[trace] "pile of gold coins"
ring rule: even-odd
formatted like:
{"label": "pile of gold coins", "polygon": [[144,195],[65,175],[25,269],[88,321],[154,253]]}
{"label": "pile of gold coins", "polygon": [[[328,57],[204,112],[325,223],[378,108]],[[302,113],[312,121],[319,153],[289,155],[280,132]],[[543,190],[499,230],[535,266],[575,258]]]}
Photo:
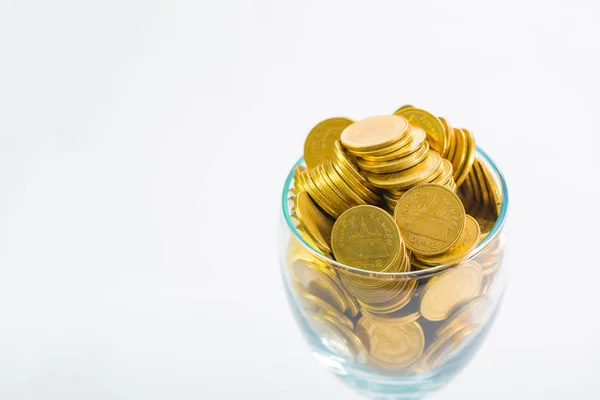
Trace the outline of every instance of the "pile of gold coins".
{"label": "pile of gold coins", "polygon": [[[294,170],[294,184],[290,191],[291,215],[301,236],[310,245],[310,249],[293,237],[287,249],[287,261],[293,286],[303,306],[313,331],[332,347],[331,351],[356,363],[364,363],[386,370],[420,372],[440,367],[484,324],[494,308],[494,302],[487,297],[502,261],[504,239],[500,233],[477,254],[472,256],[478,244],[489,234],[497,220],[502,202],[502,192],[485,161],[477,157],[474,136],[466,129],[452,127],[445,119],[407,104],[393,114],[367,118],[356,122],[346,118],[332,118],[317,124],[308,134],[304,148],[305,165]],[[435,267],[431,274],[415,273]]]}

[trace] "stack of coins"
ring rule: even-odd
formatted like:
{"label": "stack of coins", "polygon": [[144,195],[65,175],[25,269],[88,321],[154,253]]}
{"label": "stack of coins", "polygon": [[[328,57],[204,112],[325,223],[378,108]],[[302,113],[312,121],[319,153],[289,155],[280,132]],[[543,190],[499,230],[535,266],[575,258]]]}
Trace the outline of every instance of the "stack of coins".
{"label": "stack of coins", "polygon": [[[500,213],[501,191],[485,160],[475,157],[475,142],[469,130],[451,127],[446,120],[412,106],[404,106],[393,115],[373,117],[355,122],[346,118],[332,118],[317,124],[310,132],[305,143],[305,166],[296,167],[290,201],[291,214],[297,229],[309,248],[292,239],[288,249],[288,263],[291,279],[312,328],[334,354],[358,363],[370,363],[374,368],[420,372],[437,368],[449,360],[456,351],[475,335],[491,312],[492,304],[488,297],[502,261],[504,241],[502,236],[496,236],[477,257],[471,257],[477,246],[491,231]],[[428,269],[438,267],[431,278],[410,272]]]}
{"label": "stack of coins", "polygon": [[[483,270],[481,265],[488,259],[502,252],[503,238],[500,234],[487,249],[474,259],[429,278],[419,279],[415,277],[410,278],[415,284],[416,288],[412,290],[409,304],[403,309],[411,309],[403,313],[376,314],[371,312],[359,302],[358,312],[350,312],[336,292],[346,290],[343,280],[334,286],[325,282],[341,278],[345,273],[336,275],[334,267],[329,266],[292,238],[289,249],[289,265],[297,299],[303,310],[309,326],[331,353],[357,364],[365,364],[384,373],[403,374],[422,373],[440,368],[449,361],[468,343],[474,339],[481,328],[488,321],[496,305],[488,295],[494,274]],[[349,290],[344,296],[354,298]],[[390,282],[384,278],[380,277],[379,282]]]}
{"label": "stack of coins", "polygon": [[342,145],[356,160],[357,165],[366,173],[367,179],[372,185],[382,190],[388,211],[392,212],[401,196],[409,189],[418,185],[432,182],[441,184],[455,190],[455,186],[452,176],[452,163],[447,160],[443,160],[439,153],[431,149],[424,129],[410,125],[404,117],[394,115],[373,117],[359,121],[347,127],[342,133],[340,140]]}
{"label": "stack of coins", "polygon": [[[313,245],[325,254],[332,255],[330,236],[334,221],[356,206],[376,205],[393,214],[408,248],[413,253],[410,257],[414,269],[422,269],[432,266],[457,263],[468,255],[491,230],[497,218],[502,200],[500,191],[485,162],[475,158],[475,141],[468,129],[452,128],[446,120],[411,105],[405,105],[392,115],[372,117],[355,122],[347,118],[333,118],[322,121],[311,130],[305,142],[305,159],[308,167],[299,166],[295,172],[295,186],[292,194],[307,193],[314,203],[308,213],[312,215],[318,209],[327,215],[318,221],[327,228],[308,227],[301,211],[298,216],[299,226]],[[408,219],[405,197],[411,190],[423,186],[430,188],[412,194],[429,193],[412,202],[420,202],[435,192],[458,207],[452,208],[454,218],[446,233],[443,221],[434,214],[441,215],[439,210],[420,210]],[[417,222],[419,215],[429,219],[428,225]],[[425,247],[412,241],[428,243]],[[308,205],[307,199],[297,199]],[[446,235],[443,240],[435,235]],[[439,186],[448,190],[441,192]]]}
{"label": "stack of coins", "polygon": [[[406,250],[398,228],[393,218],[379,207],[365,205],[355,207],[346,212],[335,222],[332,232],[332,249],[336,260],[347,265],[368,271],[389,273],[406,272],[410,270],[410,255]],[[401,309],[409,302],[416,284],[415,280],[395,280],[373,279],[368,276],[355,273],[351,271],[341,271],[340,278],[347,291],[355,297],[364,311],[374,314],[391,314]]]}
{"label": "stack of coins", "polygon": [[502,196],[499,188],[489,169],[483,160],[477,158],[474,162],[473,167],[460,187],[458,191],[458,195],[466,206],[467,212],[475,217],[481,227],[481,231],[483,239],[491,231],[499,214],[502,201]]}
{"label": "stack of coins", "polygon": [[459,187],[471,169],[474,161],[476,146],[473,135],[466,129],[458,128],[453,128],[444,118],[440,117],[439,118],[428,112],[410,105],[405,105],[397,110],[394,114],[405,117],[411,125],[421,127],[426,130],[431,147],[443,157],[451,162],[453,166],[453,179]]}
{"label": "stack of coins", "polygon": [[[337,218],[345,211],[357,205],[378,204],[382,201],[376,188],[370,184],[351,158],[349,158],[339,143],[339,138],[344,127],[349,125],[353,121],[342,118],[333,118],[322,122],[311,130],[305,143],[305,158],[308,168],[300,167],[296,170],[295,179],[297,192],[304,191],[308,192],[314,201],[330,216]],[[326,132],[325,136],[320,136],[319,132]],[[328,126],[328,130],[322,129],[323,125]],[[307,156],[306,148],[311,149]],[[317,162],[319,155],[321,162]]]}
{"label": "stack of coins", "polygon": [[418,369],[422,371],[433,370],[441,367],[453,357],[470,340],[485,323],[490,318],[490,314],[493,309],[493,305],[490,299],[484,296],[474,298],[452,312],[445,322],[438,328],[435,336],[435,340],[430,344],[417,364]]}

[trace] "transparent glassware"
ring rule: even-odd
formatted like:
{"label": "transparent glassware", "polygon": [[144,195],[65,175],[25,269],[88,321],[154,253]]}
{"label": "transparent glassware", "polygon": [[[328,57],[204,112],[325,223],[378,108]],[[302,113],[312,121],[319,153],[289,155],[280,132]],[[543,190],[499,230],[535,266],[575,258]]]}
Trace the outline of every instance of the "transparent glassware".
{"label": "transparent glassware", "polygon": [[293,219],[290,199],[295,167],[304,164],[301,158],[287,176],[283,190],[281,219],[279,229],[279,256],[284,285],[293,314],[316,358],[347,385],[369,398],[376,399],[422,398],[445,385],[468,363],[480,346],[492,325],[502,300],[507,278],[503,260],[505,239],[503,229],[508,207],[508,194],[504,178],[494,163],[481,149],[477,149],[477,159],[486,164],[502,195],[502,202],[495,222],[485,237],[465,260],[453,265],[444,265],[400,273],[376,273],[358,269],[339,263],[315,249],[296,227]]}

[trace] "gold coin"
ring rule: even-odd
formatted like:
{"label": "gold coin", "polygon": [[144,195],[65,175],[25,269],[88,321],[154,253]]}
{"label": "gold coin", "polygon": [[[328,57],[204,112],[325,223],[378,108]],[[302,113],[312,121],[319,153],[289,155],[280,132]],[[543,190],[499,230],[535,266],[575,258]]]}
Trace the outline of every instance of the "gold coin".
{"label": "gold coin", "polygon": [[389,300],[383,303],[373,304],[363,304],[359,299],[359,303],[363,306],[364,311],[373,315],[385,315],[394,313],[405,307],[411,300],[415,290],[417,282],[414,279],[407,282],[401,290],[395,289],[396,295]]}
{"label": "gold coin", "polygon": [[[343,169],[338,163],[334,161],[332,165],[335,170],[340,176],[345,183],[357,194],[358,194],[365,203],[370,204],[376,204],[380,202],[381,198],[376,194],[362,185],[360,181],[354,176],[350,173]],[[361,179],[366,181],[365,177]],[[370,182],[368,186],[371,186]]]}
{"label": "gold coin", "polygon": [[421,185],[426,183],[430,183],[436,180],[442,173],[445,169],[444,160],[440,155],[440,161],[437,166],[435,170],[424,180],[416,183],[415,186],[417,185]]}
{"label": "gold coin", "polygon": [[[287,253],[287,257],[286,259],[288,267],[291,266],[294,261],[299,260],[303,260],[310,263],[317,264],[323,262],[293,235],[288,242]],[[316,250],[316,244],[315,247]]]}
{"label": "gold coin", "polygon": [[466,177],[471,170],[475,159],[476,145],[473,135],[466,129],[462,129],[467,148],[465,155],[465,159],[461,168],[461,170],[458,174],[455,180],[458,186],[466,179]]}
{"label": "gold coin", "polygon": [[312,179],[311,175],[307,173],[308,174],[302,174],[298,177],[303,179],[304,186],[311,197],[323,210],[331,216],[335,218],[339,217],[341,213],[336,207],[319,189],[315,184]]}
{"label": "gold coin", "polygon": [[437,340],[430,344],[426,352],[424,353],[419,365],[423,370],[428,371],[434,370],[444,365],[454,357],[466,344],[473,336],[475,332],[475,328],[467,325],[461,327],[455,331],[449,331],[445,335],[438,338]]}
{"label": "gold coin", "polygon": [[303,183],[299,180],[299,176],[306,170],[306,167],[302,166],[297,166],[294,170],[294,188],[297,192],[306,191],[306,190],[303,185]]}
{"label": "gold coin", "polygon": [[364,286],[346,281],[342,279],[348,291],[354,295],[361,306],[363,307],[375,306],[387,303],[396,298],[399,292],[403,290],[406,283],[405,281],[391,281],[383,286],[373,287],[375,286]]}
{"label": "gold coin", "polygon": [[[405,289],[410,281],[405,277],[400,278],[391,276],[374,276],[370,277],[351,275],[345,272],[340,272],[340,279],[346,289],[356,297],[358,301],[367,305],[372,305],[385,303],[397,297],[399,293]],[[404,255],[398,265],[387,272],[407,272],[410,268],[407,255]]]}
{"label": "gold coin", "polygon": [[372,364],[388,369],[403,369],[409,367],[419,359],[423,352],[425,344],[425,338],[423,330],[418,322],[404,321],[397,322],[392,319],[382,319],[364,315],[358,321],[355,328],[355,333],[367,346],[369,357]]}
{"label": "gold coin", "polygon": [[387,146],[378,149],[365,151],[349,150],[354,156],[363,158],[364,159],[376,157],[383,157],[401,150],[406,148],[410,144],[413,139],[413,135],[412,133],[415,128],[409,125],[408,132],[399,140]]}
{"label": "gold coin", "polygon": [[488,167],[484,161],[479,160],[479,164],[484,174],[491,198],[491,202],[495,205],[494,214],[494,218],[497,218],[500,212],[502,203],[502,192],[497,182],[494,178]]}
{"label": "gold coin", "polygon": [[411,125],[421,128],[427,133],[428,140],[432,148],[442,155],[444,153],[447,145],[445,129],[441,121],[435,116],[424,110],[412,107],[410,108],[399,109],[396,114],[405,117]]}
{"label": "gold coin", "polygon": [[367,359],[367,352],[364,346],[358,337],[354,334],[352,330],[329,314],[321,313],[310,317],[307,319],[316,336],[320,339],[321,343],[332,353],[341,358],[358,363],[365,363]]}
{"label": "gold coin", "polygon": [[399,159],[388,161],[381,161],[377,162],[364,160],[357,158],[357,163],[363,170],[374,173],[391,173],[405,170],[419,163],[428,156],[429,146],[426,141],[421,147],[411,154]]}
{"label": "gold coin", "polygon": [[414,188],[405,193],[399,201],[396,207],[394,216],[406,245],[411,251],[423,255],[433,255],[442,253],[452,247],[458,240],[464,228],[466,219],[464,207],[456,194],[450,190],[438,184],[425,184]]}
{"label": "gold coin", "polygon": [[387,174],[379,174],[367,173],[367,179],[375,186],[383,189],[394,190],[399,190],[406,189],[418,182],[427,179],[438,167],[442,160],[440,155],[434,151],[430,151],[427,157],[420,163],[408,169],[398,172]]}
{"label": "gold coin", "polygon": [[312,168],[310,175],[312,181],[318,190],[331,205],[337,214],[340,215],[345,211],[351,207],[351,205],[344,202],[333,190],[328,184],[325,180],[321,173],[319,168]]}
{"label": "gold coin", "polygon": [[432,183],[438,183],[443,185],[445,183],[451,180],[452,179],[452,175],[453,169],[452,164],[449,160],[445,159],[442,159],[442,172],[435,179]]}
{"label": "gold coin", "polygon": [[336,260],[344,264],[354,267],[371,271],[381,272],[391,267],[403,249],[403,245],[398,228],[393,218],[380,208],[368,205],[360,205],[352,208],[343,213],[335,222],[332,232],[332,247]]}
{"label": "gold coin", "polygon": [[433,256],[417,256],[424,264],[435,265],[452,264],[458,262],[467,257],[472,250],[476,247],[479,242],[480,230],[478,222],[471,215],[466,215],[466,222],[463,231],[460,236],[458,241],[449,249],[445,252],[441,254]]}
{"label": "gold coin", "polygon": [[477,262],[482,266],[484,276],[489,276],[494,274],[501,267],[503,260],[504,255],[501,253],[496,255],[483,257],[477,257]]}
{"label": "gold coin", "polygon": [[351,357],[348,357],[355,363],[363,364],[367,362],[368,353],[366,347],[358,336],[354,333],[352,329],[343,324],[340,324],[329,315],[325,314],[322,319],[325,322],[331,323],[330,327],[337,331],[340,338],[344,344],[344,347],[350,349]]}
{"label": "gold coin", "polygon": [[449,138],[447,149],[445,153],[445,158],[451,161],[453,158],[456,152],[456,138],[457,134],[456,133],[456,129],[453,129],[451,134]]}
{"label": "gold coin", "polygon": [[471,171],[469,174],[470,182],[473,192],[473,196],[475,203],[476,206],[483,206],[483,196],[481,187],[481,183],[477,178],[475,171]]}
{"label": "gold coin", "polygon": [[420,317],[420,312],[416,311],[410,312],[400,315],[398,313],[382,316],[369,314],[368,311],[363,311],[363,314],[376,321],[380,321],[384,322],[387,321],[400,324],[405,323],[409,323],[417,321]]}
{"label": "gold coin", "polygon": [[304,230],[311,238],[318,248],[327,253],[331,253],[331,249],[330,245],[331,239],[331,232],[335,221],[326,214],[321,211],[314,202],[308,193],[303,191],[298,194],[295,198],[295,202],[294,206],[297,217]]}
{"label": "gold coin", "polygon": [[481,191],[482,200],[481,201],[481,205],[485,208],[489,207],[490,201],[490,192],[487,185],[487,180],[483,172],[481,165],[477,159],[473,167],[473,173]]}
{"label": "gold coin", "polygon": [[454,170],[453,177],[455,181],[456,181],[464,163],[466,159],[466,155],[468,148],[465,132],[461,129],[455,129],[456,143],[456,148],[455,153],[452,159],[453,169]]}
{"label": "gold coin", "polygon": [[308,191],[306,179],[307,171],[306,167],[302,166],[300,166],[295,170],[294,175],[294,185],[300,193],[300,191]]}
{"label": "gold coin", "polygon": [[381,296],[385,296],[390,286],[396,284],[392,277],[384,276],[386,277],[367,276],[354,274],[344,271],[340,271],[340,280],[344,288],[353,296],[357,299],[364,299],[361,301],[368,302],[373,301]]}
{"label": "gold coin", "polygon": [[353,188],[358,187],[357,193],[366,194],[366,196],[376,202],[380,201],[380,197],[377,193],[377,188],[370,184],[360,172],[354,163],[345,153],[339,141],[334,144],[334,154],[333,165],[336,170],[350,186],[351,183]]}
{"label": "gold coin", "polygon": [[398,113],[402,110],[410,108],[414,108],[415,107],[409,104],[402,106],[394,112],[394,115],[398,115]]}
{"label": "gold coin", "polygon": [[[487,295],[491,289],[493,285],[495,275],[491,274],[491,275],[484,275],[481,288],[479,294],[477,295],[482,296]],[[485,270],[484,273],[485,274]]]}
{"label": "gold coin", "polygon": [[352,321],[346,316],[328,302],[319,296],[311,292],[298,291],[298,295],[303,307],[306,312],[313,315],[322,314],[329,314],[342,324],[347,326],[351,329],[353,329],[354,325]]}
{"label": "gold coin", "polygon": [[346,299],[344,295],[343,290],[324,270],[322,266],[302,260],[297,260],[290,265],[290,271],[292,280],[301,291],[311,293],[311,289],[314,289],[314,282],[318,282],[318,284],[328,295],[323,299],[341,312],[345,311],[347,307]]}
{"label": "gold coin", "polygon": [[369,204],[365,200],[348,185],[341,176],[335,169],[332,162],[327,162],[324,164],[322,164],[325,174],[330,180],[335,187],[347,198],[354,204],[360,205],[364,205]]}
{"label": "gold coin", "polygon": [[489,319],[493,304],[490,298],[483,296],[479,296],[468,302],[452,313],[447,322],[437,330],[437,336],[443,336],[449,334],[449,331],[456,331],[464,326],[476,327],[480,327]]}
{"label": "gold coin", "polygon": [[349,196],[339,188],[331,178],[325,169],[325,164],[321,164],[315,168],[319,174],[321,178],[327,185],[344,204],[348,208],[359,204],[359,202],[354,200],[353,197]]}
{"label": "gold coin", "polygon": [[423,290],[421,301],[420,311],[423,318],[432,321],[440,321],[446,319],[453,309],[458,305],[473,298],[479,293],[483,276],[483,272],[480,266],[473,260],[462,265],[450,269],[446,272],[431,278]]}
{"label": "gold coin", "polygon": [[439,118],[440,122],[441,121],[444,128],[446,138],[446,142],[449,144],[445,147],[444,153],[440,155],[447,159],[450,148],[450,141],[453,140],[454,135],[454,131],[451,125],[444,118],[440,117]]}
{"label": "gold coin", "polygon": [[353,318],[360,313],[360,307],[355,297],[350,294],[347,290],[343,290],[346,296],[347,305],[346,312],[351,318]]}
{"label": "gold coin", "polygon": [[363,314],[373,318],[391,319],[395,322],[402,323],[406,323],[418,321],[420,317],[420,311],[414,311],[412,312],[403,310],[399,312],[391,313],[384,315],[375,315],[371,314],[366,310],[362,310]]}
{"label": "gold coin", "polygon": [[475,192],[474,181],[474,171],[472,170],[464,181],[460,186],[458,192],[465,207],[465,211],[477,219],[477,212],[473,209],[476,207],[483,208],[476,197]]}
{"label": "gold coin", "polygon": [[413,252],[410,259],[411,261],[411,270],[416,271],[420,270],[424,270],[433,267],[431,266],[426,264],[421,261],[417,258],[415,256]]}
{"label": "gold coin", "polygon": [[304,158],[306,163],[309,168],[331,159],[333,155],[333,149],[335,141],[339,139],[341,134],[344,129],[354,122],[346,118],[332,118],[320,122],[310,131],[306,138],[304,146]]}
{"label": "gold coin", "polygon": [[391,116],[381,116],[371,117],[358,121],[344,129],[340,138],[342,145],[350,150],[365,151],[380,149],[390,145],[402,139],[409,131],[408,129],[409,125],[405,118],[397,116]]}
{"label": "gold coin", "polygon": [[377,156],[378,155],[362,154],[357,154],[363,159],[369,161],[379,162],[388,161],[399,159],[407,156],[413,153],[421,148],[426,139],[426,134],[423,129],[410,126],[411,140],[407,144],[392,152]]}

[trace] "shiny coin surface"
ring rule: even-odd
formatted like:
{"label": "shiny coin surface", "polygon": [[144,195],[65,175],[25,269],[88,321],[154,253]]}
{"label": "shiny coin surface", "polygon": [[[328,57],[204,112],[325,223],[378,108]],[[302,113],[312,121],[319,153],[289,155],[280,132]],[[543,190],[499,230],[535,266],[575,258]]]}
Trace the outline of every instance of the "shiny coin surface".
{"label": "shiny coin surface", "polygon": [[426,179],[437,169],[442,160],[441,156],[436,151],[430,151],[425,159],[420,163],[412,167],[402,171],[386,174],[379,174],[367,173],[367,179],[375,186],[383,189],[400,190],[407,189],[416,183]]}
{"label": "shiny coin surface", "polygon": [[414,152],[406,156],[395,160],[385,161],[370,161],[357,158],[357,163],[363,170],[374,173],[390,173],[405,170],[419,163],[428,156],[429,150],[429,145],[426,143],[423,145]]}
{"label": "shiny coin surface", "polygon": [[334,145],[334,157],[332,161],[332,165],[344,180],[349,185],[368,202],[371,204],[377,203],[381,200],[375,187],[367,181],[365,177],[362,175],[354,161],[346,154],[340,142],[338,140]]}
{"label": "shiny coin surface", "polygon": [[456,306],[477,296],[480,290],[483,276],[483,272],[480,266],[475,261],[471,261],[457,267],[452,268],[440,275],[431,278],[425,287],[422,294],[420,310],[422,317],[430,321],[440,321],[446,319]]}
{"label": "shiny coin surface", "polygon": [[394,215],[407,247],[414,252],[423,255],[433,255],[442,253],[452,247],[458,240],[464,228],[466,220],[465,211],[461,201],[456,194],[447,188],[437,184],[426,184],[414,188],[405,193],[400,199],[397,204]]}
{"label": "shiny coin surface", "polygon": [[334,224],[332,232],[332,248],[334,255],[339,262],[354,267],[367,270],[380,272],[388,269],[397,263],[398,258],[403,252],[404,246],[397,226],[394,220],[390,215],[380,208],[368,205],[360,205],[352,208],[343,213]]}
{"label": "shiny coin surface", "polygon": [[294,209],[297,217],[304,230],[311,238],[314,243],[324,252],[331,253],[331,249],[330,245],[331,239],[331,232],[335,221],[318,207],[307,192],[300,192],[295,198],[294,205]]}
{"label": "shiny coin surface", "polygon": [[302,181],[302,185],[307,191],[312,199],[327,213],[332,217],[337,218],[341,213],[331,201],[322,193],[313,180],[310,173],[307,173],[299,175],[298,179]]}
{"label": "shiny coin surface", "polygon": [[394,113],[395,115],[399,115],[397,114],[402,110],[410,108],[414,108],[414,106],[409,104],[405,104],[407,105],[404,105],[397,109]]}
{"label": "shiny coin surface", "polygon": [[321,338],[321,342],[328,348],[328,350],[342,358],[351,360],[357,363],[366,363],[367,359],[367,351],[361,341],[354,333],[351,329],[329,314],[325,313],[313,315],[308,316],[307,320],[317,337]]}
{"label": "shiny coin surface", "polygon": [[343,146],[350,150],[365,151],[380,149],[390,145],[400,140],[409,133],[409,125],[405,118],[397,116],[377,116],[367,118],[356,122],[345,129],[341,134],[340,140]]}
{"label": "shiny coin surface", "polygon": [[425,342],[425,338],[423,330],[419,323],[415,321],[395,321],[392,319],[382,319],[365,315],[357,322],[355,330],[356,334],[367,346],[370,361],[376,366],[382,367],[388,369],[403,369],[409,367],[419,359],[423,353]]}
{"label": "shiny coin surface", "polygon": [[479,296],[468,302],[463,305],[451,314],[447,322],[439,328],[437,332],[438,336],[443,336],[449,333],[448,331],[457,331],[463,326],[467,325],[473,327],[479,327],[485,323],[489,319],[493,304],[492,300],[485,296]]}
{"label": "shiny coin surface", "polygon": [[315,287],[314,282],[318,283],[319,287],[327,293],[327,297],[321,299],[343,313],[347,307],[346,299],[342,289],[339,284],[334,281],[324,270],[325,266],[323,266],[301,260],[295,260],[290,266],[290,271],[293,281],[297,286],[301,290],[308,293]]}
{"label": "shiny coin surface", "polygon": [[354,122],[346,118],[332,118],[320,122],[310,131],[305,141],[304,148],[304,158],[308,167],[313,167],[318,165],[323,162],[332,159],[335,140],[339,140],[341,134],[344,129]]}
{"label": "shiny coin surface", "polygon": [[475,140],[471,132],[466,129],[462,129],[462,131],[466,145],[465,157],[461,166],[461,170],[455,179],[458,186],[465,180],[473,165],[475,159],[476,145]]}
{"label": "shiny coin surface", "polygon": [[369,304],[365,304],[359,301],[359,302],[363,307],[363,314],[367,313],[373,315],[384,316],[392,314],[404,308],[410,301],[415,291],[417,282],[413,279],[403,284],[401,289],[393,289],[394,295],[392,298],[383,303]]}
{"label": "shiny coin surface", "polygon": [[353,322],[346,316],[321,297],[310,292],[299,291],[298,294],[303,307],[307,313],[315,315],[320,314],[328,314],[335,318],[336,320],[352,329],[354,326]]}
{"label": "shiny coin surface", "polygon": [[402,108],[396,111],[396,115],[400,115],[407,119],[410,124],[423,129],[427,133],[428,139],[432,148],[441,154],[444,154],[447,145],[446,136],[446,132],[442,123],[436,116],[422,109],[412,107],[410,108]]}
{"label": "shiny coin surface", "polygon": [[493,211],[494,218],[497,218],[500,212],[502,201],[502,192],[499,185],[497,180],[493,176],[487,165],[483,160],[479,160],[479,165],[484,175],[489,192],[490,200],[493,205]]}
{"label": "shiny coin surface", "polygon": [[329,161],[321,165],[324,171],[326,176],[337,189],[347,203],[359,205],[366,205],[367,203],[352,187],[348,185],[344,179],[337,171],[333,166],[333,162]]}
{"label": "shiny coin surface", "polygon": [[463,349],[476,332],[475,328],[465,325],[454,331],[448,331],[444,336],[440,336],[437,340],[430,344],[419,363],[419,365],[423,370],[430,371],[438,369],[448,362]]}
{"label": "shiny coin surface", "polygon": [[394,160],[405,157],[413,153],[421,148],[426,139],[426,134],[424,130],[410,126],[410,133],[411,137],[409,142],[398,149],[382,155],[362,154],[358,155],[363,159],[369,161],[374,161],[378,162]]}
{"label": "shiny coin surface", "polygon": [[417,256],[421,261],[432,266],[437,265],[456,263],[467,257],[472,250],[474,250],[479,242],[480,232],[480,228],[478,222],[471,216],[466,214],[466,221],[465,226],[457,242],[449,249],[445,252],[441,254],[433,256]]}
{"label": "shiny coin surface", "polygon": [[458,178],[458,176],[462,170],[466,159],[468,149],[468,145],[466,136],[463,130],[459,128],[455,129],[456,143],[456,149],[452,159],[453,168],[454,172],[454,176],[455,182]]}
{"label": "shiny coin surface", "polygon": [[442,156],[447,159],[450,148],[450,140],[451,142],[453,135],[454,137],[454,131],[452,126],[448,123],[446,119],[439,117],[440,122],[441,121],[445,131],[445,133],[447,145],[445,148],[444,153],[443,152]]}

